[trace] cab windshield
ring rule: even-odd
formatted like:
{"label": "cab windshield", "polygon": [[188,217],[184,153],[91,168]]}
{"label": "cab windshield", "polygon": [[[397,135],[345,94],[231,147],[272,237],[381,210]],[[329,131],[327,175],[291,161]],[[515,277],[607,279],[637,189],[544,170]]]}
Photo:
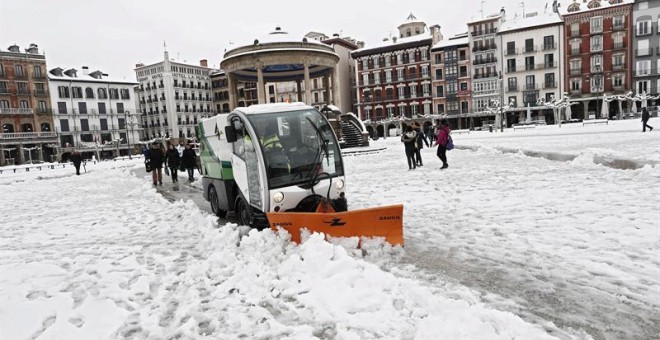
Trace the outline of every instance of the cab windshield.
{"label": "cab windshield", "polygon": [[343,176],[344,172],[339,147],[331,127],[326,119],[318,110],[305,110],[256,115],[248,115],[248,119],[255,129],[260,147],[264,155],[265,164],[271,189],[295,185],[306,185],[315,174],[324,172],[333,177],[338,176]]}

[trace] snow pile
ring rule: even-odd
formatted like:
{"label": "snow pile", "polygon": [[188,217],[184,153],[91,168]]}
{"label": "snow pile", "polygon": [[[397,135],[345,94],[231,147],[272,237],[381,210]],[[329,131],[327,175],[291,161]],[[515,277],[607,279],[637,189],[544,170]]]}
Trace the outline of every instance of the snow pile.
{"label": "snow pile", "polygon": [[289,243],[286,236],[269,231],[248,231],[231,223],[218,228],[215,218],[202,212],[191,202],[168,202],[146,181],[135,178],[131,171],[142,166],[138,161],[122,163],[100,163],[86,174],[75,176],[72,168],[53,177],[24,176],[20,182],[14,177],[3,178],[3,195],[14,198],[2,206],[0,277],[0,330],[6,339],[71,339],[116,338],[150,339],[191,338],[199,339],[260,338],[306,339],[317,338],[358,339],[379,338],[550,339],[546,332],[512,314],[488,308],[475,296],[465,301],[446,298],[421,282],[389,273],[338,246],[326,242],[318,235],[312,235],[300,247]]}

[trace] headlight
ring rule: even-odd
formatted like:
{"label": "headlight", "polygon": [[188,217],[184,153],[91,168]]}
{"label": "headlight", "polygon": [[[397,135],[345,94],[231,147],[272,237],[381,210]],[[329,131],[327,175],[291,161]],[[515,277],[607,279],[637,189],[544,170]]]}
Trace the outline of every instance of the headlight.
{"label": "headlight", "polygon": [[273,195],[273,201],[277,203],[278,203],[282,202],[284,198],[284,194],[282,192],[278,192],[274,194]]}
{"label": "headlight", "polygon": [[335,182],[336,187],[339,191],[340,190],[344,188],[344,181],[340,179],[339,180]]}

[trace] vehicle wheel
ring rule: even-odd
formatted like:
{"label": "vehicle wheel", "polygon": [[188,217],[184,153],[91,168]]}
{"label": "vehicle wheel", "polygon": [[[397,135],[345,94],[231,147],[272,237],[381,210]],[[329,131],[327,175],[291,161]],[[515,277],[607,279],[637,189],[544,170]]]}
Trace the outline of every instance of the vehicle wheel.
{"label": "vehicle wheel", "polygon": [[241,225],[252,226],[251,221],[251,214],[250,209],[246,202],[242,198],[238,198],[237,200],[236,207],[236,212],[239,219],[239,222]]}
{"label": "vehicle wheel", "polygon": [[227,211],[220,209],[219,204],[217,192],[214,186],[211,185],[209,189],[208,197],[211,205],[212,211],[215,215],[222,218],[226,217]]}

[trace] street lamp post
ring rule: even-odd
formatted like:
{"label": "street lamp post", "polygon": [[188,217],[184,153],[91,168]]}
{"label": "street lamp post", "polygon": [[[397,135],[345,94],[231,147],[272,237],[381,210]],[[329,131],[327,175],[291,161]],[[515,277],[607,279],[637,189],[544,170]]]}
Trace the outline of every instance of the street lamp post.
{"label": "street lamp post", "polygon": [[[130,134],[132,131],[132,126],[134,117],[130,115],[130,111],[127,110],[123,113],[125,113],[125,122],[127,134],[128,155],[129,159],[132,159],[132,155],[130,141]],[[130,133],[129,131],[129,125],[131,125]]]}

